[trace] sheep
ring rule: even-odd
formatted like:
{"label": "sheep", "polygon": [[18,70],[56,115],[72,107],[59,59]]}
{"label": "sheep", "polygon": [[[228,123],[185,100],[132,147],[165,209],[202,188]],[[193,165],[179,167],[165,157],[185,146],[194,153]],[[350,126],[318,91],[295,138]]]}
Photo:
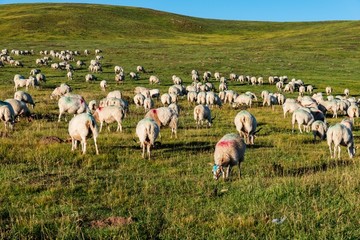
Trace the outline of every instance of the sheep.
{"label": "sheep", "polygon": [[209,107],[205,105],[200,104],[196,106],[195,105],[194,112],[194,119],[196,122],[197,128],[199,128],[200,124],[203,125],[203,123],[206,119],[208,127],[211,127],[212,123],[212,122],[214,118],[211,118],[211,111]]}
{"label": "sheep", "polygon": [[160,90],[158,89],[151,89],[149,90],[150,94],[150,97],[153,98],[157,98],[157,100],[160,96]]}
{"label": "sheep", "polygon": [[163,126],[168,126],[170,127],[172,132],[171,134],[171,138],[172,138],[174,134],[176,139],[177,137],[178,119],[178,115],[175,111],[168,107],[159,107],[161,108],[152,109],[146,113],[145,117],[154,119],[160,128]]}
{"label": "sheep", "polygon": [[36,80],[38,83],[43,82],[45,83],[46,81],[46,76],[44,74],[40,73],[38,73],[37,75],[36,73],[36,77],[35,75]]}
{"label": "sheep", "polygon": [[358,119],[359,115],[359,107],[356,105],[353,104],[349,106],[347,110],[347,115],[349,116],[350,120],[352,120],[354,123],[354,118],[357,117]]}
{"label": "sheep", "polygon": [[206,94],[208,93],[204,92],[199,92],[197,96],[197,104],[205,105],[206,103]]}
{"label": "sheep", "polygon": [[58,122],[62,121],[61,120],[61,115],[67,112],[71,114],[78,114],[86,112],[84,111],[89,111],[90,113],[90,110],[87,105],[85,101],[82,97],[74,96],[69,96],[63,95],[58,101],[59,113]]}
{"label": "sheep", "polygon": [[146,97],[150,97],[150,90],[144,87],[138,86],[137,88],[136,86],[134,92],[135,94],[140,93]]}
{"label": "sheep", "polygon": [[67,74],[67,79],[69,80],[73,80],[73,72],[72,71],[68,71]]}
{"label": "sheep", "polygon": [[314,143],[316,140],[316,136],[317,136],[321,139],[319,140],[324,140],[326,137],[327,127],[326,123],[320,120],[317,120],[313,122],[311,126],[311,129],[313,133],[314,139]]}
{"label": "sheep", "polygon": [[152,74],[149,78],[149,83],[152,84],[160,84],[160,81],[158,77],[153,75]]}
{"label": "sheep", "polygon": [[[225,96],[224,95],[223,100],[224,104],[228,102],[230,106],[232,104],[233,104],[235,100],[238,96],[237,93],[232,90],[226,90],[225,92],[224,90]],[[222,95],[221,97],[219,92],[219,98],[222,99]]]}
{"label": "sheep", "polygon": [[82,152],[84,155],[86,152],[86,138],[92,134],[93,138],[96,152],[97,156],[99,153],[96,138],[97,140],[98,134],[98,128],[95,120],[93,116],[89,113],[82,113],[75,116],[70,120],[68,128],[68,131],[72,141],[72,146],[71,150],[73,151],[78,148],[77,147],[77,142],[79,141],[81,142]]}
{"label": "sheep", "polygon": [[72,90],[72,88],[68,85],[66,83],[62,83],[59,87],[56,87],[53,91],[50,96],[50,99],[53,99],[55,97],[57,99],[62,96],[66,94],[71,92]]}
{"label": "sheep", "polygon": [[306,90],[305,86],[299,86],[299,96],[303,96],[305,94]]}
{"label": "sheep", "polygon": [[150,160],[151,154],[150,150],[152,145],[153,146],[154,146],[156,138],[158,137],[160,130],[160,129],[157,123],[151,118],[145,118],[141,120],[137,123],[136,129],[136,133],[140,141],[140,146],[142,149],[142,158],[145,158],[145,147],[147,150],[148,159]]}
{"label": "sheep", "polygon": [[251,108],[252,103],[252,99],[253,99],[251,95],[245,94],[241,94],[235,98],[233,105],[233,107],[239,107],[237,106],[242,105],[244,104],[250,107]]}
{"label": "sheep", "polygon": [[22,116],[21,115],[26,117],[30,117],[31,115],[30,111],[25,103],[16,99],[7,99],[3,102],[6,102],[10,104],[13,109],[14,114],[14,118],[15,120],[18,116]]}
{"label": "sheep", "polygon": [[[329,147],[330,153],[331,158],[336,158],[336,153],[338,150],[338,159],[340,159],[340,151],[341,153],[340,145],[346,146],[348,151],[349,157],[352,159],[355,153],[354,140],[353,135],[351,130],[344,125],[339,123],[338,123],[334,125],[329,127],[327,133],[326,138],[327,136],[327,143]],[[334,144],[334,150],[332,153],[332,144]]]}
{"label": "sheep", "polygon": [[312,94],[314,87],[312,85],[308,85],[306,89],[308,93]]}
{"label": "sheep", "polygon": [[96,76],[95,76],[91,74],[87,74],[85,77],[85,81],[87,82],[91,81],[95,81],[97,79]]}
{"label": "sheep", "polygon": [[197,100],[197,93],[194,91],[189,91],[187,94],[187,98],[188,102],[193,103],[195,103]]}
{"label": "sheep", "polygon": [[149,111],[150,109],[154,107],[154,103],[152,99],[153,98],[148,97],[144,99],[143,104],[145,112]]}
{"label": "sheep", "polygon": [[96,110],[98,106],[97,107],[97,103],[96,100],[91,100],[90,102],[89,100],[88,107],[92,114],[95,110]]}
{"label": "sheep", "polygon": [[178,116],[180,112],[180,110],[179,106],[175,103],[172,103],[167,107],[173,110]]}
{"label": "sheep", "polygon": [[165,106],[170,104],[171,102],[171,98],[170,94],[166,93],[165,93],[163,94],[162,94],[160,98],[163,105],[165,108]]}
{"label": "sheep", "polygon": [[[286,115],[287,112],[292,113],[296,110],[300,108],[301,107],[303,107],[299,104],[293,99],[288,98],[282,106],[283,110],[284,117],[285,119]],[[295,101],[292,101],[293,100]]]}
{"label": "sheep", "polygon": [[115,81],[117,84],[122,83],[125,81],[125,76],[124,72],[120,72],[119,74],[116,74],[114,80],[115,78]]}
{"label": "sheep", "polygon": [[140,93],[139,93],[135,95],[133,99],[135,104],[137,108],[144,105],[144,102],[145,96]]}
{"label": "sheep", "polygon": [[[118,106],[107,106],[105,107],[98,107],[95,111],[93,115],[95,120],[100,123],[100,127],[99,132],[103,131],[102,130],[103,124],[105,122],[108,124],[116,121],[118,124],[116,131],[118,131],[122,132],[122,121],[124,118],[125,113],[123,108]],[[110,131],[110,126],[108,126],[108,131]]]}
{"label": "sheep", "polygon": [[218,72],[216,72],[214,73],[214,77],[218,82],[220,80],[221,76],[222,75]]}
{"label": "sheep", "polygon": [[347,98],[349,95],[350,91],[347,87],[345,90],[344,88],[344,94]]}
{"label": "sheep", "polygon": [[134,72],[131,72],[129,73],[130,79],[137,80],[139,79],[139,75],[138,74]]}
{"label": "sheep", "polygon": [[325,88],[325,91],[328,96],[329,95],[332,93],[332,87],[328,86]]}
{"label": "sheep", "polygon": [[234,119],[234,123],[236,127],[236,129],[239,133],[241,137],[245,138],[245,143],[248,144],[253,145],[254,143],[255,135],[260,129],[256,131],[257,126],[257,122],[255,117],[249,112],[245,110],[241,110],[243,111],[238,112]]}
{"label": "sheep", "polygon": [[9,126],[10,130],[13,130],[13,128],[15,121],[14,111],[12,107],[9,103],[1,101],[0,102],[0,121],[1,119],[4,123],[5,125],[5,129],[6,131]]}
{"label": "sheep", "polygon": [[116,90],[112,91],[108,93],[106,98],[116,98],[121,99],[122,97],[122,95],[120,91],[119,90]]}
{"label": "sheep", "polygon": [[119,73],[124,71],[122,67],[120,66],[115,66],[114,69],[115,74],[119,74]]}
{"label": "sheep", "polygon": [[[231,133],[223,136],[217,143],[215,147],[214,156],[214,163],[212,171],[215,181],[222,175],[224,180],[228,179],[232,166],[238,165],[239,171],[239,180],[241,177],[240,163],[244,161],[246,146],[243,139],[237,134]],[[227,168],[225,172],[224,168]]]}
{"label": "sheep", "polygon": [[137,72],[141,72],[146,73],[146,72],[143,66],[139,65],[138,67],[137,65],[137,69],[136,67]]}
{"label": "sheep", "polygon": [[314,122],[314,118],[312,114],[311,115],[310,110],[306,110],[303,108],[299,108],[293,112],[292,119],[292,132],[294,132],[294,126],[296,121],[298,123],[298,127],[300,131],[300,133],[303,133],[301,128],[302,124],[304,127],[304,131],[305,129],[307,133],[308,131],[309,133],[311,124]]}
{"label": "sheep", "polygon": [[279,92],[282,92],[283,86],[284,88],[284,83],[282,81],[278,81],[277,83],[276,81],[276,87]]}
{"label": "sheep", "polygon": [[106,91],[107,85],[107,81],[106,80],[102,80],[100,83],[100,87],[102,91]]}
{"label": "sheep", "polygon": [[278,103],[277,99],[275,95],[271,93],[267,94],[269,95],[266,95],[263,101],[263,106],[265,106],[265,104],[266,104],[274,110],[274,105]]}
{"label": "sheep", "polygon": [[16,99],[23,102],[31,105],[33,109],[35,106],[35,102],[34,102],[32,97],[29,93],[22,91],[18,91],[14,93],[14,99]]}
{"label": "sheep", "polygon": [[352,131],[353,130],[353,126],[354,124],[352,120],[346,118],[344,119],[340,122],[340,123],[348,128]]}

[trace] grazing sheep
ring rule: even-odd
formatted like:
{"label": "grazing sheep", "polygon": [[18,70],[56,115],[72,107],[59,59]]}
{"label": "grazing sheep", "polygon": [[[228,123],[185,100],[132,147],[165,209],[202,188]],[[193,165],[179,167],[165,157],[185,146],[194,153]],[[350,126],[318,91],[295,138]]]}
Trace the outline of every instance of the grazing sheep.
{"label": "grazing sheep", "polygon": [[107,81],[106,80],[102,80],[100,83],[100,87],[102,91],[106,91],[107,85]]}
{"label": "grazing sheep", "polygon": [[122,97],[122,95],[120,91],[119,90],[116,90],[112,91],[108,93],[106,98],[116,98],[121,99]]}
{"label": "grazing sheep", "polygon": [[171,98],[170,94],[166,93],[162,94],[160,98],[162,103],[164,107],[167,105],[171,104]]}
{"label": "grazing sheep", "polygon": [[10,130],[13,130],[13,128],[15,121],[14,111],[12,107],[9,103],[1,101],[0,102],[0,120],[4,122],[5,126],[5,129],[6,131],[9,126]]}
{"label": "grazing sheep", "polygon": [[[331,158],[336,158],[336,153],[338,150],[338,157],[340,160],[340,151],[341,153],[340,145],[348,147],[347,148],[350,159],[351,157],[352,159],[355,153],[354,140],[353,135],[351,130],[344,125],[339,123],[338,123],[334,125],[329,127],[327,133],[327,142],[329,147]],[[332,153],[332,144],[334,144],[334,150]]]}
{"label": "grazing sheep", "polygon": [[146,99],[145,97],[143,104],[145,112],[149,111],[150,109],[154,107],[154,103],[152,99],[153,98],[148,97]]}
{"label": "grazing sheep", "polygon": [[179,106],[175,103],[172,103],[167,107],[174,111],[178,116],[180,112],[180,110]]}
{"label": "grazing sheep", "polygon": [[[284,117],[285,119],[286,115],[287,112],[292,113],[296,110],[300,108],[301,107],[303,107],[299,104],[293,99],[288,98],[282,106],[283,110]],[[292,101],[293,100],[295,101]]]}
{"label": "grazing sheep", "polygon": [[178,119],[178,115],[175,111],[168,107],[159,107],[161,108],[152,109],[146,113],[145,117],[154,119],[160,128],[163,126],[168,126],[170,127],[172,132],[171,135],[171,139],[174,134],[176,139],[177,137]]}
{"label": "grazing sheep", "polygon": [[188,102],[193,103],[195,103],[197,100],[197,93],[194,91],[189,91],[187,95],[187,98]]}
{"label": "grazing sheep", "polygon": [[66,83],[62,83],[60,86],[55,88],[51,94],[50,97],[52,100],[55,97],[57,99],[62,96],[66,94],[71,92],[72,90],[72,88],[68,85]]}
{"label": "grazing sheep", "polygon": [[22,91],[18,91],[14,93],[14,99],[16,99],[23,102],[31,105],[33,109],[35,106],[35,104],[32,97],[29,93]]}
{"label": "grazing sheep", "polygon": [[350,91],[347,87],[345,90],[344,88],[344,94],[347,98],[349,95]]}
{"label": "grazing sheep", "polygon": [[236,129],[239,133],[239,135],[245,139],[246,144],[250,144],[253,145],[254,143],[255,135],[260,129],[256,131],[257,126],[257,122],[255,117],[249,112],[245,110],[241,110],[235,117],[234,122]]}
{"label": "grazing sheep", "polygon": [[237,96],[234,101],[233,106],[233,107],[237,107],[241,105],[245,105],[244,104],[250,107],[251,108],[253,97],[251,95],[245,94],[241,94]]}
{"label": "grazing sheep", "polygon": [[86,138],[90,136],[91,135],[93,136],[96,153],[98,155],[99,153],[97,144],[96,140],[98,136],[98,128],[95,120],[93,116],[89,113],[82,113],[75,116],[71,119],[69,123],[68,130],[70,136],[72,140],[72,149],[70,150],[74,151],[77,147],[77,142],[79,141],[81,142],[82,152],[84,155],[86,152]]}
{"label": "grazing sheep", "polygon": [[199,92],[197,96],[197,103],[203,105],[207,104],[206,103],[206,94],[208,93],[204,92]]}
{"label": "grazing sheep", "polygon": [[311,85],[308,85],[306,89],[308,93],[312,94],[312,93],[314,89],[315,88]]}
{"label": "grazing sheep", "polygon": [[73,72],[72,71],[68,71],[67,74],[67,79],[69,80],[73,80]]}
{"label": "grazing sheep", "polygon": [[141,120],[137,123],[136,129],[136,133],[140,141],[140,146],[142,149],[142,157],[145,158],[145,147],[147,150],[148,159],[150,160],[151,153],[150,152],[151,146],[154,146],[155,141],[159,134],[160,130],[160,129],[157,123],[151,118],[145,118]]}
{"label": "grazing sheep", "polygon": [[347,115],[349,116],[350,120],[352,120],[354,122],[356,116],[358,119],[359,115],[359,107],[357,105],[353,104],[349,106],[347,110]]}
{"label": "grazing sheep", "polygon": [[136,94],[140,93],[144,96],[146,97],[150,97],[150,90],[144,87],[138,86],[139,87],[135,87],[134,93]]}
{"label": "grazing sheep", "polygon": [[140,93],[139,93],[135,95],[133,99],[134,102],[137,108],[140,107],[142,107],[144,104],[145,96]]}
{"label": "grazing sheep", "polygon": [[139,79],[139,75],[138,74],[134,72],[131,72],[129,73],[130,79],[137,80]]}
{"label": "grazing sheep", "polygon": [[138,71],[136,72],[141,72],[146,73],[145,69],[144,68],[144,67],[139,65],[140,66],[137,66],[136,70]]}
{"label": "grazing sheep", "polygon": [[74,96],[69,96],[63,95],[58,101],[59,113],[58,122],[62,121],[61,120],[61,115],[67,112],[71,114],[78,114],[83,113],[86,111],[90,111],[85,101],[82,97]]}
{"label": "grazing sheep", "polygon": [[309,109],[299,108],[293,112],[292,119],[292,132],[294,132],[294,127],[296,121],[297,123],[301,134],[302,132],[301,126],[303,125],[304,127],[304,131],[305,129],[307,133],[308,131],[309,133],[311,124],[314,122],[314,118]]}
{"label": "grazing sheep", "polygon": [[[246,146],[243,139],[237,134],[231,133],[223,136],[217,143],[215,147],[214,156],[214,164],[212,172],[213,172],[214,179],[218,180],[221,174],[225,180],[230,176],[231,167],[237,165],[239,169],[239,178],[241,178],[241,174],[240,165],[244,160]],[[227,168],[225,172],[224,168]]]}
{"label": "grazing sheep", "polygon": [[124,71],[122,67],[120,66],[115,66],[114,69],[115,74],[119,74],[119,73]]}
{"label": "grazing sheep", "polygon": [[160,90],[158,89],[150,89],[149,92],[150,92],[150,96],[151,98],[155,98],[159,99],[160,95]]}
{"label": "grazing sheep", "polygon": [[10,104],[13,109],[14,113],[14,119],[15,119],[20,116],[30,117],[31,115],[30,111],[25,103],[16,99],[7,99],[3,102],[6,102]]}
{"label": "grazing sheep", "polygon": [[314,139],[315,142],[316,140],[316,136],[317,136],[321,139],[319,140],[324,140],[326,137],[327,127],[326,123],[320,120],[317,120],[313,122],[311,126],[311,129],[313,133]]}
{"label": "grazing sheep", "polygon": [[329,95],[332,93],[332,87],[328,86],[325,88],[325,91],[328,96]]}
{"label": "grazing sheep", "polygon": [[46,81],[46,76],[44,74],[40,73],[37,73],[35,77],[37,82],[40,83],[41,82],[45,83]]}
{"label": "grazing sheep", "polygon": [[125,73],[124,72],[120,72],[120,73],[115,75],[115,78],[114,78],[117,84],[122,83],[125,81]]}
{"label": "grazing sheep", "polygon": [[97,79],[96,76],[95,76],[91,74],[87,74],[85,77],[85,81],[87,82],[91,81],[95,81]]}
{"label": "grazing sheep", "polygon": [[194,119],[196,122],[197,128],[199,128],[200,124],[203,125],[203,123],[206,119],[208,127],[211,127],[212,123],[212,122],[214,118],[211,118],[211,111],[209,107],[205,105],[200,104],[196,106],[195,105],[194,112]]}
{"label": "grazing sheep", "polygon": [[[125,113],[123,108],[118,106],[107,106],[105,107],[98,107],[95,111],[93,115],[96,121],[101,123],[100,124],[100,128],[99,132],[101,132],[102,128],[104,122],[108,123],[106,124],[112,123],[116,121],[118,124],[116,131],[118,131],[122,132],[122,121],[124,118]],[[108,131],[110,131],[110,126],[108,125]]]}
{"label": "grazing sheep", "polygon": [[149,77],[149,83],[152,84],[160,84],[160,81],[158,77],[153,75]]}

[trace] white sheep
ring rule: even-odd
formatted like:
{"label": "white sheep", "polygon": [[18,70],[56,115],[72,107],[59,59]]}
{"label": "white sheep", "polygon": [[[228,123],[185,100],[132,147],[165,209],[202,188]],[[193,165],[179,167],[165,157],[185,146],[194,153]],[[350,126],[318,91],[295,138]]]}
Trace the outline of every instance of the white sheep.
{"label": "white sheep", "polygon": [[[346,146],[348,151],[349,157],[352,159],[355,153],[354,140],[353,135],[351,130],[344,125],[339,123],[329,127],[327,133],[327,143],[329,147],[331,158],[336,158],[336,153],[338,150],[338,157],[340,160],[340,151],[341,153],[340,145]],[[334,144],[334,150],[332,153],[332,144]]]}
{"label": "white sheep", "polygon": [[247,94],[241,94],[237,96],[234,100],[233,107],[237,107],[241,105],[246,105],[250,107],[251,109],[252,104],[252,100],[253,100],[252,96],[251,96]]}
{"label": "white sheep", "polygon": [[243,111],[238,112],[234,119],[234,123],[236,127],[236,129],[239,133],[239,135],[245,139],[246,144],[250,144],[253,145],[256,133],[260,130],[256,131],[257,125],[257,121],[253,114],[245,110],[241,110]]}
{"label": "white sheep", "polygon": [[51,94],[50,97],[52,100],[55,97],[57,99],[62,96],[66,94],[71,92],[72,90],[72,88],[68,85],[66,83],[62,83],[60,86],[55,88]]}
{"label": "white sheep", "polygon": [[107,85],[107,81],[106,80],[102,80],[100,83],[100,87],[102,91],[106,91]]}
{"label": "white sheep", "polygon": [[135,87],[134,93],[136,94],[140,93],[144,96],[146,97],[150,97],[151,96],[150,94],[150,90],[144,87],[138,86],[139,87]]}
{"label": "white sheep", "polygon": [[311,129],[313,133],[314,139],[315,142],[316,140],[316,136],[317,136],[321,139],[319,140],[324,140],[326,137],[327,127],[326,123],[320,120],[317,120],[313,122],[311,126]]}
{"label": "white sheep", "polygon": [[[124,119],[125,113],[124,109],[122,107],[116,106],[107,106],[105,107],[98,107],[95,111],[93,115],[96,121],[100,123],[100,127],[99,132],[103,131],[102,130],[103,124],[104,122],[108,124],[115,122],[116,121],[118,125],[116,131],[118,131],[122,132],[122,120]],[[108,125],[108,131],[110,131],[110,126]]]}
{"label": "white sheep", "polygon": [[[217,143],[215,147],[214,156],[214,165],[212,170],[214,178],[216,180],[222,175],[224,180],[229,177],[232,166],[238,165],[239,171],[239,179],[241,176],[240,164],[244,161],[246,146],[243,139],[237,134],[231,133],[223,136]],[[224,168],[227,168],[225,172]]]}
{"label": "white sheep", "polygon": [[354,122],[356,116],[358,119],[359,115],[359,107],[357,105],[353,104],[349,106],[347,110],[347,115],[349,116],[350,120],[352,120]]}
{"label": "white sheep", "polygon": [[151,89],[149,90],[150,94],[150,97],[153,98],[157,98],[157,100],[160,96],[160,90],[158,89]]}
{"label": "white sheep", "polygon": [[16,99],[7,99],[3,102],[6,102],[10,104],[13,109],[14,113],[14,117],[15,119],[20,116],[30,117],[31,115],[30,111],[25,103]]}
{"label": "white sheep", "polygon": [[115,81],[117,84],[122,83],[125,81],[125,73],[123,72],[119,72],[121,73],[116,74],[114,80],[115,78]]}
{"label": "white sheep", "polygon": [[294,132],[294,126],[296,122],[298,123],[298,127],[300,131],[301,134],[302,132],[301,126],[304,126],[304,131],[305,129],[307,133],[308,131],[309,133],[311,125],[314,121],[315,120],[309,109],[301,108],[299,108],[293,112],[292,119],[292,132]]}
{"label": "white sheep", "polygon": [[58,122],[62,121],[61,120],[61,115],[67,112],[71,114],[78,114],[83,113],[86,111],[90,111],[85,101],[82,97],[75,96],[71,96],[63,95],[58,101],[59,113]]}
{"label": "white sheep", "polygon": [[328,96],[329,95],[332,93],[332,87],[328,86],[325,88],[325,91]]}
{"label": "white sheep", "polygon": [[1,101],[0,102],[0,120],[4,122],[5,126],[5,129],[6,131],[9,126],[10,130],[13,130],[13,128],[15,121],[14,111],[12,107],[9,103]]}
{"label": "white sheep", "polygon": [[85,77],[85,81],[87,82],[91,81],[95,81],[97,79],[96,76],[95,76],[91,74],[87,74]]}
{"label": "white sheep", "polygon": [[189,91],[187,95],[187,98],[188,102],[193,103],[195,103],[197,100],[197,92],[193,91]]}
{"label": "white sheep", "polygon": [[160,84],[160,81],[158,77],[153,75],[152,74],[149,78],[149,83],[152,84]]}
{"label": "white sheep", "polygon": [[139,93],[135,95],[133,99],[134,102],[137,108],[140,107],[142,107],[144,104],[145,96],[140,93]]}
{"label": "white sheep", "polygon": [[154,107],[154,100],[153,102],[152,98],[148,97],[144,99],[143,104],[143,105],[145,112],[149,111],[150,109]]}
{"label": "white sheep", "polygon": [[163,126],[169,126],[171,129],[171,139],[174,134],[176,139],[177,138],[178,118],[178,114],[172,109],[168,107],[159,107],[161,108],[152,109],[146,113],[145,117],[154,119],[160,128]]}
{"label": "white sheep", "polygon": [[158,137],[160,130],[160,129],[157,123],[151,118],[145,118],[141,120],[137,123],[136,129],[136,133],[140,141],[140,146],[142,149],[142,157],[145,158],[145,149],[147,149],[147,152],[148,158],[150,161],[151,151],[150,153],[151,146],[154,146],[156,138]]}
{"label": "white sheep", "polygon": [[121,99],[122,97],[122,95],[120,91],[119,90],[116,90],[112,91],[108,93],[106,98],[117,98]]}
{"label": "white sheep", "polygon": [[283,110],[284,117],[285,119],[286,115],[287,112],[292,113],[296,110],[300,108],[301,107],[303,107],[293,99],[288,98],[282,106]]}
{"label": "white sheep", "polygon": [[146,72],[143,66],[139,65],[140,66],[137,66],[136,70],[138,71],[136,72],[141,72],[145,73]]}
{"label": "white sheep", "polygon": [[67,79],[69,80],[73,80],[73,72],[72,71],[68,71],[67,74]]}
{"label": "white sheep", "polygon": [[160,99],[164,107],[165,106],[171,104],[171,98],[170,94],[166,93],[165,93],[161,95]]}
{"label": "white sheep", "polygon": [[208,93],[204,92],[199,92],[197,96],[197,103],[203,105],[207,104],[206,103],[206,94]]}
{"label": "white sheep", "polygon": [[18,91],[14,93],[14,99],[16,99],[20,101],[24,102],[31,105],[33,109],[35,106],[35,102],[34,102],[32,97],[29,93],[22,91]]}
{"label": "white sheep", "polygon": [[93,116],[89,113],[82,113],[73,117],[69,123],[68,130],[70,136],[72,140],[72,149],[70,150],[75,151],[73,150],[77,149],[77,144],[79,140],[81,142],[82,152],[84,155],[86,152],[86,138],[92,134],[93,138],[96,152],[97,156],[99,153],[96,138],[97,140],[98,134],[98,128],[95,120]]}
{"label": "white sheep", "polygon": [[195,105],[194,112],[194,119],[196,122],[196,123],[198,129],[200,125],[203,125],[203,122],[206,121],[209,128],[210,126],[211,128],[212,122],[214,118],[211,118],[211,111],[209,107],[205,105],[200,104],[196,106]]}

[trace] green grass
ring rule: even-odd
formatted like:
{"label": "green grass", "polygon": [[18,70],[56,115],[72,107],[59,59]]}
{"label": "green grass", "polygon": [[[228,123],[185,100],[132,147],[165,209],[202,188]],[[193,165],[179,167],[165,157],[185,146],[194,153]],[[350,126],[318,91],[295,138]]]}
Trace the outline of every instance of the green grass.
{"label": "green grass", "polygon": [[[212,127],[196,129],[192,114],[193,106],[188,104],[185,98],[180,100],[181,109],[177,139],[170,139],[170,128],[161,129],[161,146],[152,150],[152,161],[142,159],[139,145],[134,142],[136,125],[145,113],[131,104],[129,115],[123,122],[123,133],[107,132],[105,127],[98,139],[100,154],[96,157],[92,139],[88,140],[88,150],[86,155],[71,151],[70,143],[41,144],[40,139],[45,136],[56,136],[67,140],[67,122],[57,122],[58,109],[56,100],[49,99],[50,92],[62,82],[66,82],[88,101],[105,97],[106,93],[100,91],[99,82],[85,83],[84,77],[88,72],[86,68],[75,70],[73,82],[66,80],[66,73],[46,66],[40,68],[49,81],[39,89],[29,89],[37,104],[33,112],[38,116],[32,123],[23,119],[15,125],[15,130],[0,139],[0,238],[5,239],[91,239],[356,239],[360,237],[359,222],[360,169],[358,155],[351,161],[343,147],[341,160],[330,159],[326,142],[313,143],[311,133],[292,133],[290,116],[283,118],[281,107],[277,106],[274,111],[258,102],[250,110],[262,128],[253,146],[248,147],[242,167],[243,178],[238,181],[236,167],[229,181],[214,181],[211,174],[214,146],[224,134],[237,131],[232,121],[239,110],[226,106],[212,110],[216,118]],[[183,79],[186,85],[191,83],[190,70],[220,72],[227,77],[231,73],[260,76],[283,75],[302,80],[307,84],[312,84],[317,92],[324,92],[327,85],[333,86],[335,96],[342,94],[345,87],[349,87],[351,96],[360,97],[358,57],[360,53],[359,42],[360,21],[290,23],[227,21],[193,18],[145,9],[85,4],[18,4],[0,6],[0,48],[34,50],[34,56],[13,56],[24,63],[23,69],[7,65],[0,69],[0,100],[14,97],[12,77],[17,73],[27,76],[34,65],[40,50],[92,50],[91,56],[78,56],[88,64],[96,48],[103,49],[103,73],[95,74],[101,79],[106,79],[110,86],[108,91],[119,89],[127,100],[131,103],[135,86],[159,88],[163,94],[172,83],[171,76],[175,74]],[[141,74],[138,82],[127,79],[123,85],[115,85],[113,69],[114,65],[121,65],[127,73],[134,71],[137,65],[143,65],[150,73]],[[91,225],[92,221],[113,217],[133,217],[134,223],[123,226],[96,228]],[[228,86],[239,93],[252,90],[258,97],[263,89],[276,92],[275,85],[252,86],[231,81]],[[151,74],[157,75],[162,83],[157,86],[149,86],[148,79]],[[359,142],[359,123],[356,119],[354,132],[355,144]],[[283,224],[274,224],[271,219],[287,217]],[[339,122],[343,116],[333,120],[328,114],[328,123]],[[286,97],[298,97],[295,92]],[[156,107],[161,106],[160,102],[155,100]],[[1,123],[0,131],[5,132]]]}

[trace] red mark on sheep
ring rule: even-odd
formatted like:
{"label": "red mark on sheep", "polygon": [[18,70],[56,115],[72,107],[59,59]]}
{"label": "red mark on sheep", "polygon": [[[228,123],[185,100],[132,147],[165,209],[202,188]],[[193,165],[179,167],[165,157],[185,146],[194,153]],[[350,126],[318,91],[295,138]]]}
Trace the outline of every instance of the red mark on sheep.
{"label": "red mark on sheep", "polygon": [[217,146],[222,147],[231,147],[229,146],[233,145],[233,141],[220,141],[222,142],[218,142],[217,145]]}
{"label": "red mark on sheep", "polygon": [[157,110],[155,108],[154,110],[153,108],[152,113],[157,114]]}

